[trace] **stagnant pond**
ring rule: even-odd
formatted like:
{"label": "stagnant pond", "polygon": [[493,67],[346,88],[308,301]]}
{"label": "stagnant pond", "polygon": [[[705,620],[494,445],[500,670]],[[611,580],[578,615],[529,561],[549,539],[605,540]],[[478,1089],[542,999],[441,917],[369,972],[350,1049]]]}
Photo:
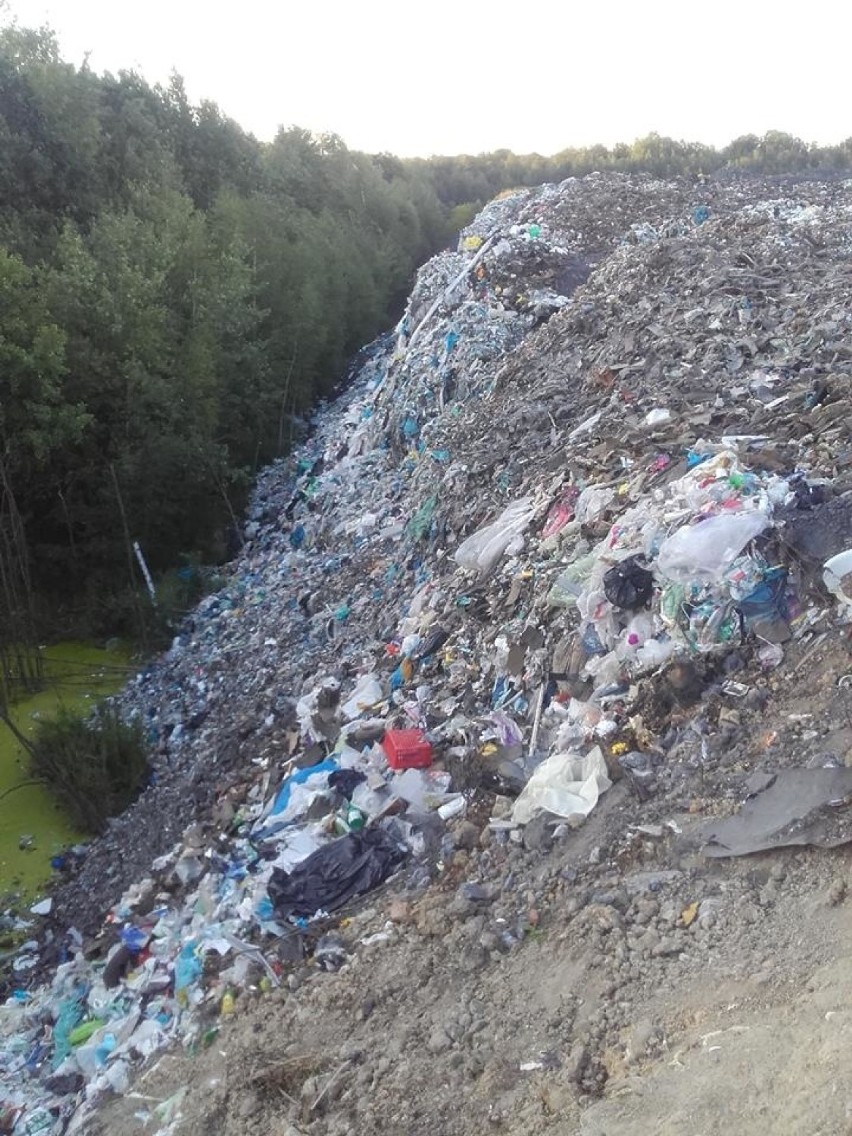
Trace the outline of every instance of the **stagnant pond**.
{"label": "stagnant pond", "polygon": [[[52,875],[51,859],[65,847],[88,839],[73,828],[45,786],[31,781],[25,752],[10,731],[0,722],[0,908],[30,900],[38,895]],[[42,648],[46,686],[42,691],[15,704],[11,715],[19,729],[28,736],[34,731],[39,719],[49,717],[63,706],[73,710],[84,710],[102,697],[118,690],[134,672],[129,657],[121,648],[105,649],[77,642],[64,642]]]}

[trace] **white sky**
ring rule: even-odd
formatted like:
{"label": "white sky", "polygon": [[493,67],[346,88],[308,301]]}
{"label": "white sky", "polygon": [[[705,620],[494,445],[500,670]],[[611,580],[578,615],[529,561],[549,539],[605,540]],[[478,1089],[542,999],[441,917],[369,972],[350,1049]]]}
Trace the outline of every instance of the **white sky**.
{"label": "white sky", "polygon": [[845,0],[815,0],[794,6],[787,0],[528,0],[512,5],[503,0],[276,0],[138,0],[10,0],[11,10],[25,26],[48,22],[57,31],[65,58],[79,65],[86,51],[95,70],[136,69],[152,82],[166,80],[172,68],[183,74],[192,101],[209,98],[256,136],[270,140],[279,124],[338,133],[351,148],[411,155],[476,153],[499,148],[548,154],[567,146],[632,140],[650,132],[720,145],[743,133],[780,129],[822,144],[852,136],[848,79],[852,6]]}

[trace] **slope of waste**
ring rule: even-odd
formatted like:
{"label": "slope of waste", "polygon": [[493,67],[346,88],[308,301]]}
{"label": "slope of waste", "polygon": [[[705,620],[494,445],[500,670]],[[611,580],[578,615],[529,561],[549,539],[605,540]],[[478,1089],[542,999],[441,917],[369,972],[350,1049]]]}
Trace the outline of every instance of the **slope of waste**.
{"label": "slope of waste", "polygon": [[[852,840],[852,687],[847,648],[852,595],[852,195],[846,182],[693,184],[595,175],[497,199],[461,235],[458,247],[423,266],[396,332],[364,350],[345,394],[317,412],[306,444],[260,476],[245,528],[245,546],[221,591],[202,600],[166,652],[122,694],[125,713],[142,716],[155,751],[156,781],[90,850],[15,958],[0,1030],[1,1132],[314,1133],[642,1132],[630,1099],[643,1075],[668,1099],[671,1058],[707,1048],[701,1018],[737,1005],[732,1044],[760,1024],[760,999],[823,974],[842,935],[846,845]],[[808,1105],[794,1094],[786,1116],[769,1097],[736,1116],[738,1132],[845,1131],[846,1096],[824,1092],[821,1124],[801,1125]],[[714,1088],[690,1083],[693,1103],[654,1131],[710,1131]],[[800,1037],[779,1038],[778,1061],[808,1051]]]}

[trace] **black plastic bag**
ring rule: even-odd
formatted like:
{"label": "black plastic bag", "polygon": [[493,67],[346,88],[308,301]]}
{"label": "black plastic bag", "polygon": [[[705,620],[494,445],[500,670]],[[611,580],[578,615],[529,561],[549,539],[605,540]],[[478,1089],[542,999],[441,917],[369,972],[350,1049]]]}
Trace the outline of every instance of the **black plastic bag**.
{"label": "black plastic bag", "polygon": [[338,769],[329,774],[328,781],[329,787],[336,790],[349,801],[356,787],[367,779],[362,772],[351,769]]}
{"label": "black plastic bag", "polygon": [[289,873],[279,868],[274,869],[267,889],[277,917],[311,917],[319,910],[332,911],[342,906],[354,897],[370,891],[386,880],[408,855],[393,838],[381,829],[375,828],[351,833],[318,849]]}
{"label": "black plastic bag", "polygon": [[638,555],[626,559],[606,572],[603,579],[604,590],[606,597],[615,608],[632,611],[647,606],[653,595],[653,575],[649,570],[641,566]]}

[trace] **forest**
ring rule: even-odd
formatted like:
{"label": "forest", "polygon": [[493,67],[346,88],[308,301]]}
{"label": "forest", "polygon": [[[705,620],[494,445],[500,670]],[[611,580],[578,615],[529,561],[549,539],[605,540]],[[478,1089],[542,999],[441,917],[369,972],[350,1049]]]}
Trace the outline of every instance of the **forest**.
{"label": "forest", "polygon": [[356,349],[396,322],[418,264],[449,242],[484,202],[501,191],[605,168],[670,176],[766,174],[850,169],[852,140],[822,150],[780,132],[740,138],[721,150],[653,135],[615,148],[568,149],[550,157],[499,153],[409,160],[350,151],[341,139],[287,126],[269,144],[256,140],[208,100],[192,106],[179,76],[160,87],[131,72],[100,75],[64,61],[52,32],[9,25],[0,30],[0,638],[7,642],[36,634],[135,635],[142,581],[129,549],[138,540],[156,577],[182,564],[223,558],[225,531],[240,509],[257,468],[288,451],[297,425],[315,402],[335,388]]}

